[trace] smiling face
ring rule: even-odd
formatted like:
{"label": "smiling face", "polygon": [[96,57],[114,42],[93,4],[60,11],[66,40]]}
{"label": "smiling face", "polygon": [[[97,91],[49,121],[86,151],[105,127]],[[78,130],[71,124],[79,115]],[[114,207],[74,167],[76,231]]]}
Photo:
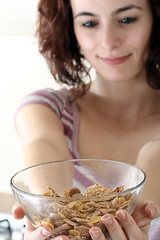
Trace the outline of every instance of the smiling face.
{"label": "smiling face", "polygon": [[108,80],[123,80],[136,77],[144,72],[145,62],[148,56],[148,51],[153,22],[151,9],[149,4],[149,0],[82,0],[71,0],[71,5],[73,13],[74,29],[77,40],[85,57],[88,61],[102,77]]}

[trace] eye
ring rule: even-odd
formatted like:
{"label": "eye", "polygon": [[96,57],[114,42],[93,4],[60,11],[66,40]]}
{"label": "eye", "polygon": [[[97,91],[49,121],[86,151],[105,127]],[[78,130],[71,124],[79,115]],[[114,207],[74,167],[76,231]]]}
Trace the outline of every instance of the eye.
{"label": "eye", "polygon": [[121,18],[120,22],[125,24],[129,24],[137,20],[136,19],[136,18],[131,17],[127,17],[122,19]]}
{"label": "eye", "polygon": [[83,26],[87,28],[92,28],[96,26],[97,24],[97,23],[93,21],[90,21],[83,24]]}

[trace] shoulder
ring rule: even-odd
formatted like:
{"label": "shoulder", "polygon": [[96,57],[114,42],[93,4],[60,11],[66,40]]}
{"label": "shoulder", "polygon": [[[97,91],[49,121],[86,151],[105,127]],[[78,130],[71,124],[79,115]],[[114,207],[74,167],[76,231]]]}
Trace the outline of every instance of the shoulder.
{"label": "shoulder", "polygon": [[[62,136],[64,131],[63,121],[66,110],[65,110],[68,103],[67,108],[69,104],[69,92],[62,90],[56,90],[46,88],[48,89],[43,89],[35,91],[25,96],[21,101],[16,112],[15,117],[15,126],[17,130],[24,140],[25,142],[29,142],[32,140],[43,136],[43,139],[50,139],[55,137],[53,136]],[[51,134],[51,132],[54,133],[55,134]]]}
{"label": "shoulder", "polygon": [[17,112],[25,106],[36,104],[42,105],[47,107],[54,111],[59,118],[61,118],[63,113],[64,109],[67,109],[67,111],[71,111],[72,110],[71,103],[72,96],[70,91],[65,88],[63,88],[59,90],[55,90],[51,88],[46,88],[44,89],[38,90],[31,93],[22,98],[18,107]]}

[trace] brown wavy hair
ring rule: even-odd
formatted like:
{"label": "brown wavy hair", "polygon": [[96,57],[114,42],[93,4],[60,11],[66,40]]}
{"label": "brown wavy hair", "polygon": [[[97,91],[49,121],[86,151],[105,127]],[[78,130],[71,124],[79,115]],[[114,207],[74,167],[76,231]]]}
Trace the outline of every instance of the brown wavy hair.
{"label": "brown wavy hair", "polygon": [[[40,0],[38,7],[38,13],[37,29],[36,33],[38,37],[39,41],[39,48],[40,52],[46,59],[49,66],[51,72],[53,76],[58,83],[62,83],[75,89],[80,89],[82,94],[87,90],[89,85],[87,84],[85,79],[90,79],[90,73],[89,75],[90,68],[86,66],[84,57],[81,51],[74,33],[72,10],[70,4],[70,0]],[[153,19],[154,21],[149,52],[149,56],[146,62],[146,71],[148,76],[147,80],[149,85],[153,88],[160,89],[160,22],[160,0],[150,0],[151,7],[153,12]]]}

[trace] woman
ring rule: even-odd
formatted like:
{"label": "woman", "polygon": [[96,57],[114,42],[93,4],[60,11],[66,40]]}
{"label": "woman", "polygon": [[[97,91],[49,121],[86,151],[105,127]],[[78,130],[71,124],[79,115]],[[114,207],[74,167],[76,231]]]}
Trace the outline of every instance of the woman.
{"label": "woman", "polygon": [[[52,89],[44,89],[31,94],[24,99],[16,116],[16,122],[17,130],[23,145],[26,166],[32,165],[46,161],[75,158],[101,158],[130,163],[142,168],[147,173],[147,180],[142,197],[142,201],[135,210],[132,216],[124,211],[117,211],[118,222],[111,214],[104,215],[102,219],[112,239],[148,239],[148,232],[151,220],[160,215],[160,207],[156,203],[160,204],[160,197],[157,190],[160,184],[159,172],[160,168],[159,154],[160,150],[160,72],[159,68],[160,58],[160,51],[159,47],[160,39],[159,27],[160,19],[160,3],[155,0],[100,0],[41,0],[39,4],[39,26],[37,32],[39,37],[40,51],[45,57],[56,80],[69,86],[71,90],[63,89],[57,92]],[[51,234],[51,230],[46,227],[34,229],[28,222],[25,240],[45,239]],[[105,239],[99,228],[90,228],[91,239]],[[90,67],[86,64],[85,59],[96,72],[96,77],[92,82],[88,77]],[[24,217],[23,211],[17,206],[13,211],[16,218]],[[145,202],[147,198],[157,203]],[[61,236],[55,239],[67,239]]]}

